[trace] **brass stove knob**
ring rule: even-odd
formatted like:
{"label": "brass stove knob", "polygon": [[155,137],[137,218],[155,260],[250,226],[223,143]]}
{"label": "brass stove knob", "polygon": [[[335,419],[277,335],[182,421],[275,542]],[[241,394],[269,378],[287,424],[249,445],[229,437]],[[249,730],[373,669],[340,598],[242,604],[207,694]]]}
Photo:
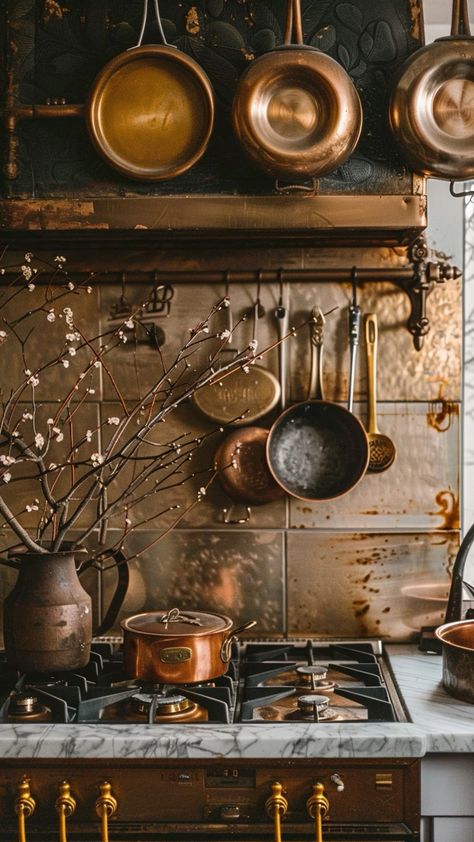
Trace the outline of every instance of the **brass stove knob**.
{"label": "brass stove knob", "polygon": [[281,817],[285,815],[288,809],[288,802],[283,793],[283,786],[278,782],[274,782],[272,785],[272,795],[265,801],[265,807],[267,814],[274,820],[274,842],[282,842],[281,833]]}
{"label": "brass stove knob", "polygon": [[329,810],[329,801],[324,793],[324,788],[323,784],[318,782],[313,787],[313,793],[307,801],[306,806],[308,813],[315,821],[315,842],[323,842],[323,838],[322,823],[323,819],[327,817]]}
{"label": "brass stove knob", "polygon": [[18,794],[14,808],[18,818],[18,842],[26,842],[26,838],[25,819],[30,817],[34,812],[37,803],[31,794],[30,787],[30,779],[25,775],[21,780],[18,789]]}
{"label": "brass stove knob", "polygon": [[54,806],[59,817],[59,836],[60,842],[67,842],[67,838],[66,819],[73,815],[76,809],[76,801],[71,792],[71,788],[69,782],[63,780],[59,785],[59,795]]}
{"label": "brass stove knob", "polygon": [[102,842],[109,842],[108,827],[108,821],[110,817],[114,815],[117,810],[118,804],[116,799],[112,794],[110,782],[104,782],[99,785],[100,796],[96,801],[96,812],[101,820]]}

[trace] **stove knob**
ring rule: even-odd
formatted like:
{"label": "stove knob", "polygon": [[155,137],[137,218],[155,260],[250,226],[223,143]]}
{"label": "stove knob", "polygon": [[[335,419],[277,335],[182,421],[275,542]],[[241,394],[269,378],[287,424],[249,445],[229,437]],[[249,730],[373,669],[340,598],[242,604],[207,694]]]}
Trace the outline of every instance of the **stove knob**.
{"label": "stove knob", "polygon": [[241,818],[240,805],[228,804],[230,805],[222,805],[220,809],[220,817],[222,821],[231,822],[237,821]]}
{"label": "stove knob", "polygon": [[15,802],[15,812],[18,817],[18,838],[19,842],[26,842],[25,819],[30,817],[33,813],[37,803],[31,794],[30,787],[30,780],[25,774],[20,783],[18,789],[18,796]]}
{"label": "stove knob", "polygon": [[55,806],[56,811],[59,817],[59,836],[60,842],[67,842],[66,819],[74,813],[76,808],[76,802],[71,793],[70,784],[66,781],[62,781],[59,786],[59,796],[56,801]]}
{"label": "stove knob", "polygon": [[116,798],[112,794],[111,784],[108,782],[104,782],[99,785],[100,796],[96,801],[96,812],[101,821],[102,842],[109,842],[108,823],[110,818],[116,813],[118,805]]}

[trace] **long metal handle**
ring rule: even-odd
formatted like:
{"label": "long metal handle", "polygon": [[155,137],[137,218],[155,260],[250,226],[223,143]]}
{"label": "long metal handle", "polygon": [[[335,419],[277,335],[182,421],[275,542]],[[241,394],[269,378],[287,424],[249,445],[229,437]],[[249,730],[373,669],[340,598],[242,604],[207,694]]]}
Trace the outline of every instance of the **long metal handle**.
{"label": "long metal handle", "polygon": [[350,369],[348,395],[348,409],[352,412],[353,408],[353,404],[355,380],[356,366],[360,334],[360,329],[361,311],[358,305],[351,304],[349,308],[349,333],[350,355]]}
{"label": "long metal handle", "polygon": [[274,826],[274,842],[282,842],[281,827],[281,817],[285,815],[288,809],[288,802],[283,793],[283,788],[281,784],[277,782],[272,784],[272,795],[265,801],[265,808],[268,815],[273,818]]}
{"label": "long metal handle", "polygon": [[329,801],[324,793],[324,785],[318,782],[313,787],[313,793],[306,803],[307,810],[309,814],[315,821],[315,842],[323,842],[323,819],[328,815],[329,809]]}
{"label": "long metal handle", "polygon": [[101,842],[109,842],[108,824],[109,818],[116,813],[118,804],[116,798],[112,795],[110,782],[103,782],[99,787],[100,795],[96,802],[96,812],[101,820]]}
{"label": "long metal handle", "polygon": [[253,627],[257,624],[257,620],[251,620],[232,630],[224,640],[221,647],[221,658],[224,663],[230,661],[232,650],[232,642],[237,639],[238,635],[242,632],[247,630]]}
{"label": "long metal handle", "polygon": [[30,779],[25,775],[21,781],[18,788],[18,796],[15,802],[15,812],[18,818],[17,826],[18,830],[18,842],[26,842],[26,833],[25,820],[33,814],[37,803],[31,794],[30,787]]}
{"label": "long metal handle", "polygon": [[280,405],[283,411],[286,407],[288,397],[287,394],[287,341],[284,337],[287,335],[289,326],[289,316],[288,309],[284,305],[282,296],[280,296],[279,302],[275,312],[275,316],[277,320],[279,344],[278,349],[279,369],[280,391]]}
{"label": "long metal handle", "polygon": [[468,0],[453,0],[452,16],[451,35],[453,37],[471,36],[468,6]]}
{"label": "long metal handle", "polygon": [[376,367],[378,343],[378,333],[377,316],[369,312],[364,318],[367,366],[368,388],[368,433],[375,433],[379,432],[377,425],[376,406],[376,383],[377,371]]}
{"label": "long metal handle", "polygon": [[70,784],[66,781],[62,781],[59,786],[59,795],[54,806],[59,817],[59,842],[67,842],[67,818],[71,816],[75,812],[76,806],[76,801],[72,794]]}
{"label": "long metal handle", "polygon": [[[158,0],[153,0],[154,13],[162,46],[177,48],[173,45],[172,45],[167,42],[163,29]],[[138,47],[142,45],[148,19],[149,0],[144,0],[142,18],[140,31],[138,41],[136,46]]]}
{"label": "long metal handle", "polygon": [[324,400],[323,372],[323,363],[324,331],[325,317],[319,307],[313,307],[310,325],[311,359],[310,370],[310,377],[307,395],[307,400],[315,399],[318,400]]}

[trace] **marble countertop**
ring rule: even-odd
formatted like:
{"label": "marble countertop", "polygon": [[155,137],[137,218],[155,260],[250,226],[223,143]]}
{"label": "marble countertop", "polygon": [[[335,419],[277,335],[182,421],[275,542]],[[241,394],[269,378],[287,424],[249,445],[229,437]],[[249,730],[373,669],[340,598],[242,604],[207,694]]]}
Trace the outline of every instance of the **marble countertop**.
{"label": "marble countertop", "polygon": [[0,725],[0,756],[7,758],[179,758],[244,757],[248,758],[373,757],[419,757],[432,752],[474,752],[474,706],[458,702],[445,693],[441,684],[441,657],[420,653],[415,646],[391,645],[387,649],[395,678],[401,690],[412,722],[402,723],[359,723],[356,728],[352,723],[315,723],[222,725],[196,724],[192,726],[153,726],[132,724],[66,725],[41,724],[35,725]]}

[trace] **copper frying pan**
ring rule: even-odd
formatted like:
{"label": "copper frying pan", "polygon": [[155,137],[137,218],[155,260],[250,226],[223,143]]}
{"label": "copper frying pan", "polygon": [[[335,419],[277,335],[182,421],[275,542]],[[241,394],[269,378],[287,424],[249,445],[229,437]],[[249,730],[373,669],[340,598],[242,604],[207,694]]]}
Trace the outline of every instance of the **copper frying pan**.
{"label": "copper frying pan", "polygon": [[192,167],[203,155],[209,142],[214,120],[214,98],[211,84],[206,74],[196,61],[166,41],[161,21],[158,0],[153,2],[161,43],[142,46],[148,15],[149,0],[144,0],[142,25],[137,46],[120,54],[107,63],[96,78],[90,92],[86,108],[87,125],[92,142],[98,153],[114,168],[128,177],[148,181],[159,181],[176,177]]}
{"label": "copper frying pan", "polygon": [[474,177],[474,39],[470,34],[467,0],[453,0],[451,36],[441,38],[417,51],[403,66],[391,99],[389,114],[391,128],[407,162],[415,171],[434,177],[455,180],[465,180]]}
{"label": "copper frying pan", "polygon": [[[253,61],[240,79],[233,105],[233,125],[234,131],[244,150],[253,162],[270,175],[288,177],[297,176],[318,177],[334,170],[348,158],[356,146],[362,128],[362,107],[356,88],[347,73],[338,62],[317,48],[304,45],[303,37],[300,0],[289,0],[284,45]],[[292,43],[293,29],[296,43]]]}

